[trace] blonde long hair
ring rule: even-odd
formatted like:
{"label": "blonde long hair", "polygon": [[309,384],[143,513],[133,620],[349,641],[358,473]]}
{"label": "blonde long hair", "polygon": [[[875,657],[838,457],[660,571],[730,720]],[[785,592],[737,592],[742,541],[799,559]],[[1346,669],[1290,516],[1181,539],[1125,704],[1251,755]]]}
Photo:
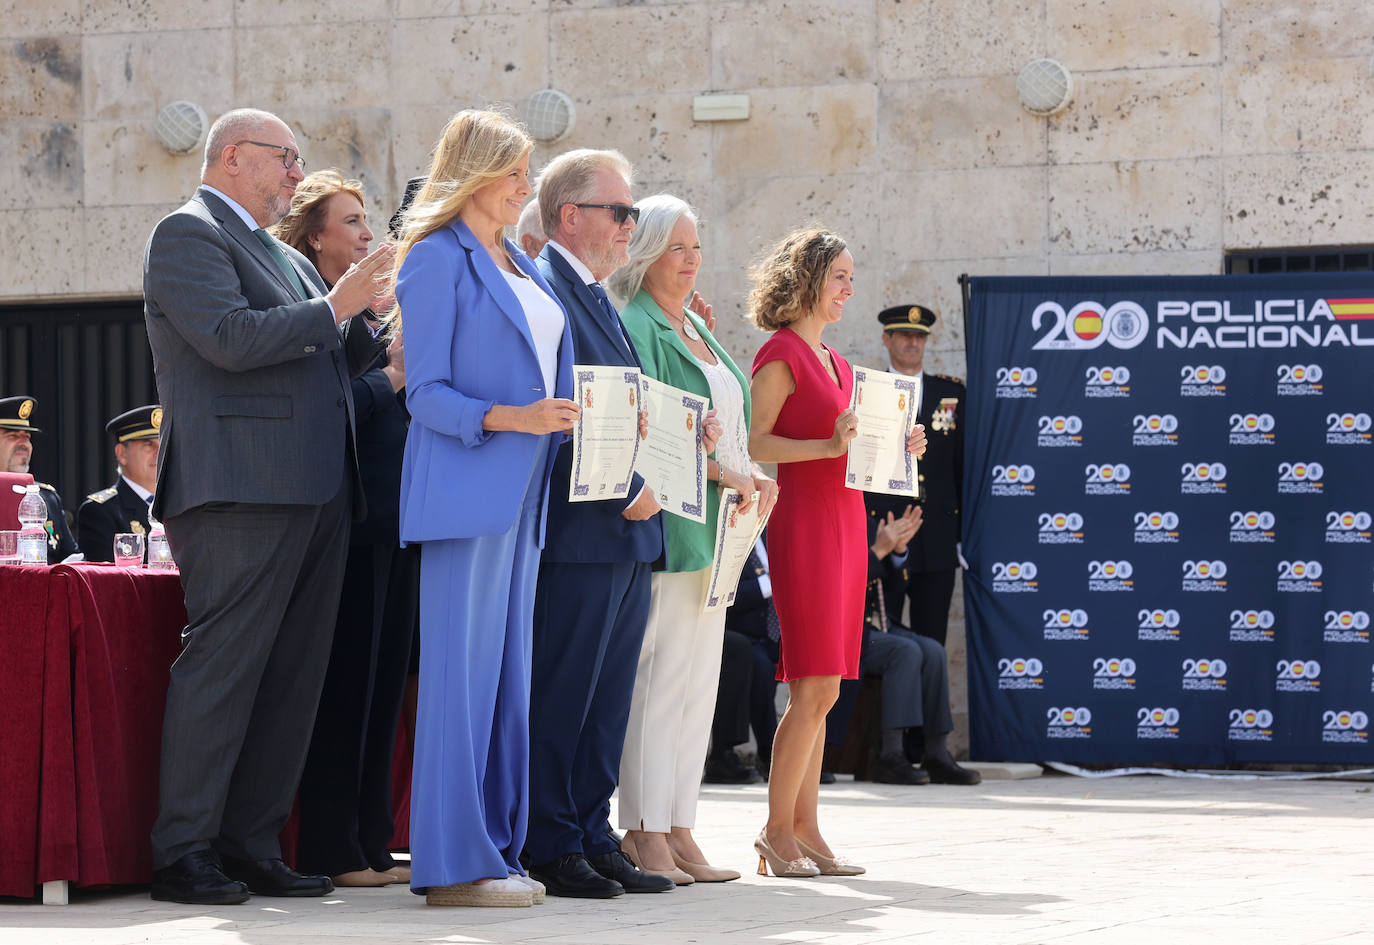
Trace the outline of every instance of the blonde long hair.
{"label": "blonde long hair", "polygon": [[[511,172],[523,157],[533,149],[533,140],[522,125],[506,112],[491,108],[461,110],[446,125],[435,148],[428,176],[412,204],[403,215],[392,279],[392,291],[407,254],[416,243],[453,222],[476,191]],[[387,318],[389,336],[401,334],[401,310],[398,303]]]}

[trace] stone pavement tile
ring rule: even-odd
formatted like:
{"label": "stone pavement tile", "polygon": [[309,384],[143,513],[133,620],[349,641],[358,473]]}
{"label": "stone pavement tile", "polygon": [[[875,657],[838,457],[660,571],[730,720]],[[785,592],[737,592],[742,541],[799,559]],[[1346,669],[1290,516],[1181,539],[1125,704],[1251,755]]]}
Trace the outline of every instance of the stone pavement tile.
{"label": "stone pavement tile", "polygon": [[766,814],[766,788],[709,786],[704,790],[696,836],[713,863],[745,872],[738,881],[602,902],[554,899],[531,909],[431,909],[405,889],[343,890],[323,900],[260,900],[243,907],[199,908],[150,902],[145,889],[76,893],[71,907],[0,903],[0,943],[20,945],[285,945],[440,943],[484,945],[779,945],[820,942],[830,945],[875,945],[900,942],[1063,943],[1259,942],[1308,943],[1368,941],[1369,910],[1362,892],[1373,872],[1363,843],[1374,798],[1352,783],[1201,781],[1148,778],[1089,780],[1050,775],[1031,781],[915,788],[855,783],[847,779],[822,791],[822,822],[833,845],[870,869],[862,878],[790,880],[756,876],[751,842]]}

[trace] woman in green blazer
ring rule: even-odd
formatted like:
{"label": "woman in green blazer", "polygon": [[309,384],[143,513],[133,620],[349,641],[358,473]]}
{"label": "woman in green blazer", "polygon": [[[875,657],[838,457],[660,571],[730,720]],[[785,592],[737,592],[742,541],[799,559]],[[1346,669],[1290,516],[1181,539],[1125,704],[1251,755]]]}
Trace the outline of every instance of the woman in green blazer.
{"label": "woman in green blazer", "polygon": [[[653,575],[650,614],[640,655],[620,773],[620,827],[626,831],[624,849],[642,870],[670,875],[680,884],[738,879],[738,872],[711,867],[691,836],[713,714],[722,652],[725,612],[701,613],[713,556],[720,490],[708,490],[706,523],[700,524],[678,516],[664,515],[666,567]],[[628,301],[620,313],[646,373],[659,381],[709,397],[722,431],[708,462],[708,477],[771,510],[778,486],[753,465],[748,453],[749,383],[700,318],[685,308],[702,261],[695,214],[685,202],[668,194],[639,201],[640,218],[629,245],[630,261],[609,280],[612,292]]]}

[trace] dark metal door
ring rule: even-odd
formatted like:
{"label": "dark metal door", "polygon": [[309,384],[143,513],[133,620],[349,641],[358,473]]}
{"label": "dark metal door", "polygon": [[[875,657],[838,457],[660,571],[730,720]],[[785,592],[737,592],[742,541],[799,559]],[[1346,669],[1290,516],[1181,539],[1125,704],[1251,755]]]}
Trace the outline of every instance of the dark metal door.
{"label": "dark metal door", "polygon": [[142,300],[0,307],[0,396],[31,394],[38,402],[32,422],[44,432],[35,435],[32,471],[36,479],[54,484],[61,495],[67,512],[72,515],[87,494],[110,484],[116,476],[112,442],[103,429],[107,419],[138,405],[157,402],[152,360],[144,326]]}

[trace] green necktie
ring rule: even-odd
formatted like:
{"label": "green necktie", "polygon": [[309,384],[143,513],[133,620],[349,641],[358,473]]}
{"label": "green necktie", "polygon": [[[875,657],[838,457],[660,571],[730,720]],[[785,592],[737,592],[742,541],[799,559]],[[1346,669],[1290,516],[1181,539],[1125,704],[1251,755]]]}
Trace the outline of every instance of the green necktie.
{"label": "green necktie", "polygon": [[278,266],[303,299],[308,299],[312,297],[308,292],[296,271],[278,245],[275,239],[264,229],[254,229],[254,234],[263,244]]}

